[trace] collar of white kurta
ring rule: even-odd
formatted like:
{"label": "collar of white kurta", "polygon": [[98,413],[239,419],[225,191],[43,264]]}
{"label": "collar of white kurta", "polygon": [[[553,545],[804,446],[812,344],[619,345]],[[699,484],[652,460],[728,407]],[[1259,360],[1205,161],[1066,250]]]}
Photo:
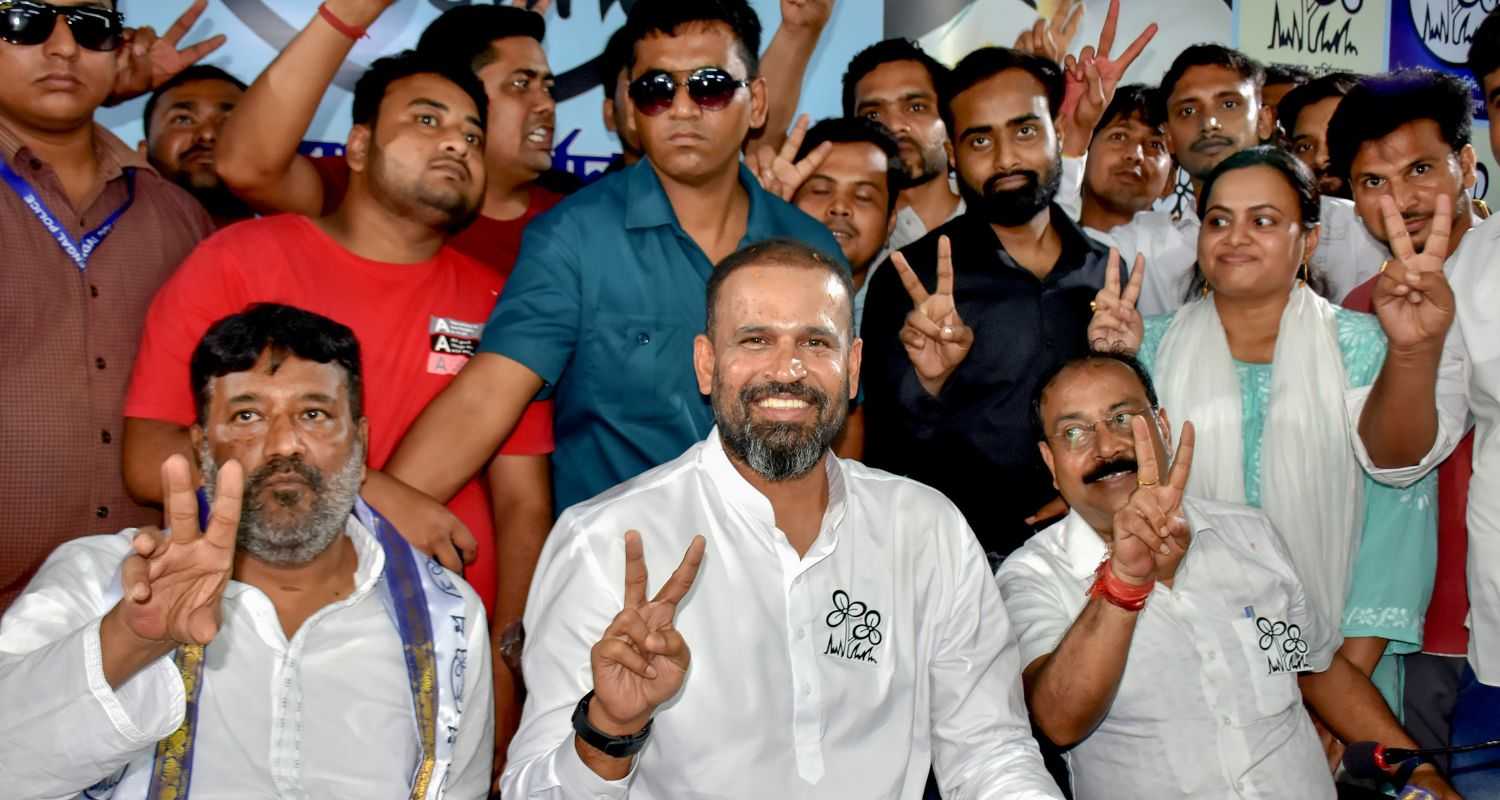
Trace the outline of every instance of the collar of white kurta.
{"label": "collar of white kurta", "polygon": [[[769,499],[750,483],[732,462],[724,447],[716,425],[699,447],[698,460],[704,470],[710,477],[722,500],[733,509],[762,524],[757,526],[768,535],[776,534],[775,512]],[[824,467],[828,480],[828,503],[821,528],[820,540],[825,533],[831,537],[831,544],[837,541],[837,535],[847,511],[847,491],[845,470],[838,457],[829,452],[824,457]]]}
{"label": "collar of white kurta", "polygon": [[[385,588],[379,596],[403,643],[402,653],[413,685],[413,727],[422,752],[408,785],[412,799],[433,800],[443,795],[464,705],[463,676],[466,670],[468,625],[465,599],[455,577],[429,556],[414,550],[388,522],[359,498],[344,528],[356,551],[355,591],[338,605],[351,605],[369,595],[378,586]],[[189,705],[183,727],[158,746],[146,797],[187,798],[192,765],[191,743],[202,676],[202,647],[179,650],[174,658],[183,674]],[[84,793],[91,798],[110,798],[128,766]],[[178,751],[166,774],[185,776],[170,787],[161,786],[163,748]],[[233,580],[226,586],[225,597],[236,597],[253,587]],[[112,591],[117,601],[123,590],[117,579]],[[182,657],[191,650],[197,650],[196,656]],[[188,749],[181,753],[184,739]]]}

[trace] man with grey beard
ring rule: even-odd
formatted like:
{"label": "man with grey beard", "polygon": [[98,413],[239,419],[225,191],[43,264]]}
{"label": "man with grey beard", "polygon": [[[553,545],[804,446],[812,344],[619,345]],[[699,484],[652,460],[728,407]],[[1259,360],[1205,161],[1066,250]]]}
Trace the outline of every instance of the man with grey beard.
{"label": "man with grey beard", "polygon": [[[718,263],[708,283],[706,328],[694,341],[693,364],[700,391],[709,395],[717,427],[684,455],[566,511],[547,540],[527,604],[524,667],[529,691],[521,728],[511,745],[501,787],[506,797],[675,798],[697,796],[920,799],[932,766],[945,798],[1059,798],[1044,769],[1026,717],[1016,650],[1002,602],[975,539],[956,508],[932,488],[833,456],[829,448],[847,415],[859,378],[862,344],[853,334],[851,281],[843,267],[801,243],[773,240],[744,248]],[[671,575],[648,601],[648,574]],[[736,785],[753,774],[754,788]]]}
{"label": "man with grey beard", "polygon": [[57,549],[0,622],[0,701],[8,722],[0,734],[0,775],[6,776],[6,796],[34,798],[89,797],[278,797],[391,796],[394,789],[413,798],[479,798],[488,795],[494,729],[487,627],[480,598],[463,580],[415,549],[360,498],[369,426],[364,414],[359,344],[349,327],[288,305],[259,304],[212,324],[192,354],[190,370],[197,419],[190,432],[203,488],[195,494],[188,459],[176,453],[161,466],[169,531],[146,528],[74,540]]}

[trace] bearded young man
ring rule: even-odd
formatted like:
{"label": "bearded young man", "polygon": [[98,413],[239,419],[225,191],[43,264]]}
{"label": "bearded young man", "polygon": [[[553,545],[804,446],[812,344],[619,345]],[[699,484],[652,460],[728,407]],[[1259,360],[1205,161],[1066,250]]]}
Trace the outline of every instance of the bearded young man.
{"label": "bearded young man", "polygon": [[359,498],[369,437],[359,345],[351,329],[319,315],[284,305],[263,304],[217,321],[192,353],[190,385],[196,412],[191,436],[203,487],[195,499],[188,459],[174,453],[161,467],[169,531],[145,528],[77,539],[57,549],[0,623],[0,702],[7,720],[0,734],[0,769],[7,796],[32,798],[97,797],[332,797],[482,798],[489,788],[493,730],[487,632],[480,598],[466,583],[408,545],[394,528]]}
{"label": "bearded young man", "polygon": [[[680,457],[564,513],[543,551],[525,622],[529,638],[524,664],[531,693],[501,787],[507,797],[675,798],[714,795],[820,798],[921,798],[931,764],[946,798],[1056,798],[1025,717],[1015,650],[998,591],[967,526],[952,504],[930,488],[830,455],[829,446],[842,426],[859,377],[861,345],[852,330],[852,283],[842,265],[804,245],[781,240],[749,246],[719,263],[707,287],[707,324],[694,343],[693,364],[699,389],[711,397],[716,429]],[[684,551],[682,564],[648,603],[648,573],[666,576]],[[753,774],[754,790],[726,789]]]}

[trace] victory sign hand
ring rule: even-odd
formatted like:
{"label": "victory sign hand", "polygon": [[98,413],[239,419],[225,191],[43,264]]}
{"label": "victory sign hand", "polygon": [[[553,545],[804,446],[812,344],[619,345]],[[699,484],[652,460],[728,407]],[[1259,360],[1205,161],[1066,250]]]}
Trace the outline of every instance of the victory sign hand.
{"label": "victory sign hand", "polygon": [[1137,254],[1128,282],[1123,292],[1120,287],[1118,250],[1111,248],[1105,276],[1105,284],[1090,305],[1093,312],[1087,335],[1091,347],[1096,350],[1120,352],[1134,355],[1140,349],[1144,336],[1143,319],[1136,307],[1141,291],[1145,267],[1143,255]]}
{"label": "victory sign hand", "polygon": [[1134,440],[1138,485],[1127,505],[1115,513],[1112,549],[1112,568],[1117,576],[1131,583],[1142,584],[1154,579],[1170,582],[1190,542],[1191,532],[1181,506],[1190,473],[1195,439],[1192,422],[1185,422],[1167,481],[1161,482],[1157,456],[1148,425],[1147,413],[1132,417],[1131,426]]}
{"label": "victory sign hand", "polygon": [[929,294],[900,252],[893,253],[891,259],[914,306],[900,332],[900,338],[924,389],[935,398],[952,374],[967,356],[974,342],[974,331],[963,322],[957,311],[953,293],[954,275],[950,240],[942,235],[938,242],[936,291]]}
{"label": "victory sign hand", "polygon": [[1119,0],[1112,0],[1096,47],[1086,45],[1077,58],[1070,55],[1063,60],[1066,84],[1060,117],[1064,131],[1064,144],[1067,155],[1080,156],[1086,151],[1093,132],[1113,98],[1116,88],[1127,70],[1143,51],[1159,29],[1155,23],[1148,25],[1117,59],[1110,56],[1116,34],[1119,11]]}
{"label": "victory sign hand", "polygon": [[800,116],[778,151],[774,151],[767,145],[761,145],[747,160],[747,165],[766,191],[776,195],[790,203],[799,189],[827,158],[833,147],[833,142],[823,142],[800,161],[795,161],[796,155],[803,143],[809,124],[809,118],[805,114]]}
{"label": "victory sign hand", "polygon": [[1453,213],[1451,198],[1443,194],[1438,199],[1431,231],[1421,253],[1417,253],[1399,211],[1390,196],[1382,196],[1380,200],[1384,223],[1394,258],[1383,264],[1375,285],[1372,300],[1375,312],[1388,338],[1391,349],[1440,347],[1454,318],[1455,297],[1442,268],[1449,253]]}
{"label": "victory sign hand", "polygon": [[641,535],[633,530],[625,534],[625,573],[624,606],[590,652],[595,695],[589,709],[590,724],[607,734],[621,736],[637,733],[648,723],[655,708],[679,692],[690,662],[690,650],[674,623],[677,606],[694,584],[707,543],[703,536],[694,537],[682,562],[651,601],[646,601],[647,572]]}

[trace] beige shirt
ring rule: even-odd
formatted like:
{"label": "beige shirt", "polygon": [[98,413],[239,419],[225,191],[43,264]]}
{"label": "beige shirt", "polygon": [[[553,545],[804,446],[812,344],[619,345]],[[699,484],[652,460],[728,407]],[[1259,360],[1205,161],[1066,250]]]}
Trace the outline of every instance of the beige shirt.
{"label": "beige shirt", "polygon": [[0,122],[0,157],[33,188],[48,210],[77,242],[123,204],[128,196],[126,169],[134,171],[134,201],[81,271],[16,192],[0,183],[0,370],[0,538],[0,613],[6,608],[56,545],[81,535],[159,522],[159,512],[132,502],[124,489],[121,467],[121,408],[146,309],[155,291],[193,247],[213,230],[210,218],[189,194],[157,174],[138,153],[97,125],[95,148],[106,183],[84,210],[72,207],[54,170],[31,153],[18,136]]}

